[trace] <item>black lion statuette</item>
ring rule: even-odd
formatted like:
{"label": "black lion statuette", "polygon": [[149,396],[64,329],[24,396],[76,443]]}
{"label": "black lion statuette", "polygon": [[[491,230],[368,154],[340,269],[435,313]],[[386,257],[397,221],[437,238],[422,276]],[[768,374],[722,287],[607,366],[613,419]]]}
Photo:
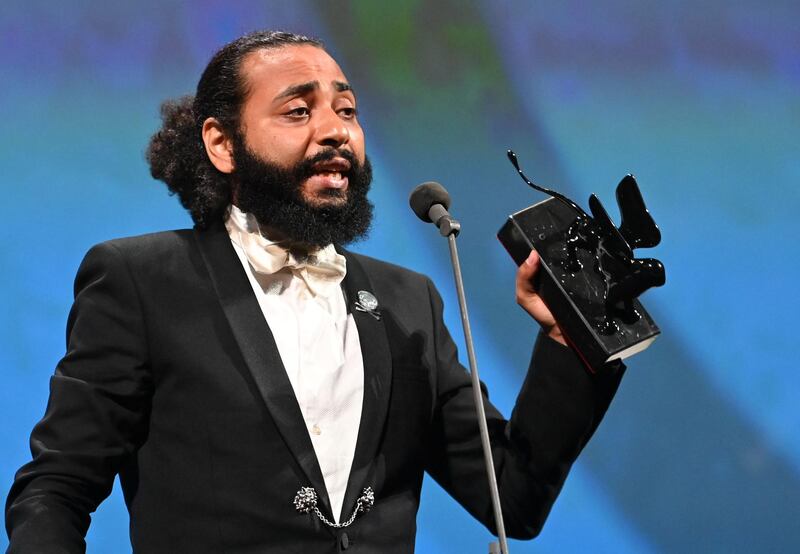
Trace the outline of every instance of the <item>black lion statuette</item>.
{"label": "black lion statuette", "polygon": [[614,319],[619,318],[625,325],[634,323],[641,318],[632,301],[650,288],[665,284],[665,268],[659,260],[652,258],[634,258],[633,249],[654,247],[660,243],[661,233],[647,209],[635,178],[629,174],[622,179],[616,189],[616,198],[621,216],[621,224],[617,227],[596,195],[592,194],[589,199],[591,217],[572,200],[557,192],[535,184],[528,179],[521,169],[516,154],[509,149],[506,155],[527,185],[556,199],[570,208],[575,214],[575,218],[566,231],[561,266],[565,273],[574,276],[583,270],[584,264],[581,260],[581,252],[588,253],[595,273],[602,276],[605,283],[602,300],[605,306],[602,316],[595,320],[596,329],[606,336],[620,331]]}

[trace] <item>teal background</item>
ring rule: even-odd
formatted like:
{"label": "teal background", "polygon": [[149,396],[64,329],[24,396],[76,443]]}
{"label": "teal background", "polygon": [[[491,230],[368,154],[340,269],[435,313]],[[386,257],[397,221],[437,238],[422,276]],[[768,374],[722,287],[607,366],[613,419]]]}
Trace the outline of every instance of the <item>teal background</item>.
{"label": "teal background", "polygon": [[[649,350],[635,357],[607,418],[575,467],[539,539],[512,543],[512,552],[787,552],[800,550],[800,392],[796,361],[798,297],[793,277],[798,274],[797,214],[800,197],[800,4],[789,0],[546,2],[209,1],[61,2],[5,0],[0,8],[0,182],[2,186],[0,341],[0,490],[7,491],[16,469],[30,457],[26,437],[45,409],[49,376],[64,350],[64,326],[71,299],[71,283],[82,256],[91,245],[110,238],[190,225],[190,220],[163,185],[151,179],[142,152],[158,124],[158,105],[166,98],[192,92],[209,56],[226,41],[255,28],[283,28],[322,37],[358,91],[362,121],[375,170],[372,198],[378,209],[372,237],[355,249],[431,274],[445,298],[447,323],[457,338],[461,333],[445,242],[407,209],[407,194],[419,181],[440,180],[454,196],[452,211],[464,225],[460,246],[481,373],[495,403],[508,415],[522,379],[536,327],[513,303],[513,263],[493,236],[508,214],[543,199],[518,181],[503,152],[514,147],[531,177],[574,198],[585,207],[588,194],[596,192],[615,215],[613,189],[624,173],[634,172],[665,239],[660,246],[641,255],[658,257],[667,265],[668,283],[642,298],[664,333]],[[417,552],[486,552],[489,534],[431,481],[426,481],[419,518]],[[125,508],[117,488],[96,513],[87,539],[89,553],[130,552]]]}

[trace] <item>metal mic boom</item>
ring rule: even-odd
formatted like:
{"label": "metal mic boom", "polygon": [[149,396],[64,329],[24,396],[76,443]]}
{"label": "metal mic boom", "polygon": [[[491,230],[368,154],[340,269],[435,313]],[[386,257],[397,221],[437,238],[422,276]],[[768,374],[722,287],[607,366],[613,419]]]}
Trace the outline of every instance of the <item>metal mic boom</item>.
{"label": "metal mic boom", "polygon": [[[425,182],[415,188],[410,195],[409,202],[413,211],[422,221],[434,223],[439,229],[441,235],[447,237],[449,246],[461,316],[462,325],[468,354],[474,402],[476,407],[481,441],[499,542],[501,554],[508,554],[508,549],[490,441],[473,342],[469,321],[462,277],[455,239],[460,230],[460,223],[451,216],[447,210],[450,205],[450,196],[441,184],[434,182]],[[490,543],[490,553],[495,552],[496,543]]]}

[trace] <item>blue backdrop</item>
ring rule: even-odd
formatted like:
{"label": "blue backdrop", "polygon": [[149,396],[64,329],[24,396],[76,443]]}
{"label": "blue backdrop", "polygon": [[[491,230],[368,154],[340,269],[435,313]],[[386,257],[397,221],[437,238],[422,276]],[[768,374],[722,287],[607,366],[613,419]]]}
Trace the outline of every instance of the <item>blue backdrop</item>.
{"label": "blue backdrop", "polygon": [[[800,550],[800,394],[793,346],[800,301],[791,283],[799,268],[796,213],[800,204],[800,4],[792,0],[547,2],[374,2],[152,1],[135,2],[5,0],[0,8],[0,152],[2,260],[0,431],[0,490],[7,491],[15,470],[29,458],[27,435],[45,409],[49,374],[64,351],[64,328],[75,270],[90,245],[110,238],[190,225],[190,220],[162,184],[151,180],[142,154],[149,137],[158,127],[158,105],[163,99],[191,92],[210,55],[226,41],[255,28],[283,28],[322,37],[359,91],[361,114],[376,175],[372,196],[378,215],[371,238],[356,249],[431,274],[445,297],[450,330],[461,336],[445,243],[407,209],[407,191],[424,179],[442,181],[454,197],[453,211],[464,225],[460,243],[480,366],[494,402],[508,415],[521,382],[536,326],[513,304],[514,265],[493,236],[508,214],[543,198],[521,184],[504,157],[505,148],[514,147],[531,177],[585,203],[592,191],[613,207],[613,187],[626,172],[635,173],[665,239],[652,253],[667,265],[668,284],[643,298],[664,333],[649,350],[634,359],[608,416],[571,475],[539,540],[512,544],[513,552],[783,552]],[[417,544],[418,552],[485,552],[490,536],[431,481],[425,481]],[[88,539],[90,553],[130,552],[125,508],[117,489],[95,515]]]}

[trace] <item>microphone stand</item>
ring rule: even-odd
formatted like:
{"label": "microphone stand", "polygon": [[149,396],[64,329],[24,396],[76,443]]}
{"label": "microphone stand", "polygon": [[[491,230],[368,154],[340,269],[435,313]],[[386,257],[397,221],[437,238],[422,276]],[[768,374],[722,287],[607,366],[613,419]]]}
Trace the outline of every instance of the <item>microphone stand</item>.
{"label": "microphone stand", "polygon": [[497,550],[497,542],[492,541],[489,545],[489,554],[509,554],[501,508],[499,493],[494,466],[479,377],[465,295],[456,242],[456,237],[460,230],[460,223],[448,214],[436,221],[441,235],[448,238],[449,247],[460,310],[462,324],[468,355],[474,401],[476,407],[482,447],[487,473],[500,550]]}

